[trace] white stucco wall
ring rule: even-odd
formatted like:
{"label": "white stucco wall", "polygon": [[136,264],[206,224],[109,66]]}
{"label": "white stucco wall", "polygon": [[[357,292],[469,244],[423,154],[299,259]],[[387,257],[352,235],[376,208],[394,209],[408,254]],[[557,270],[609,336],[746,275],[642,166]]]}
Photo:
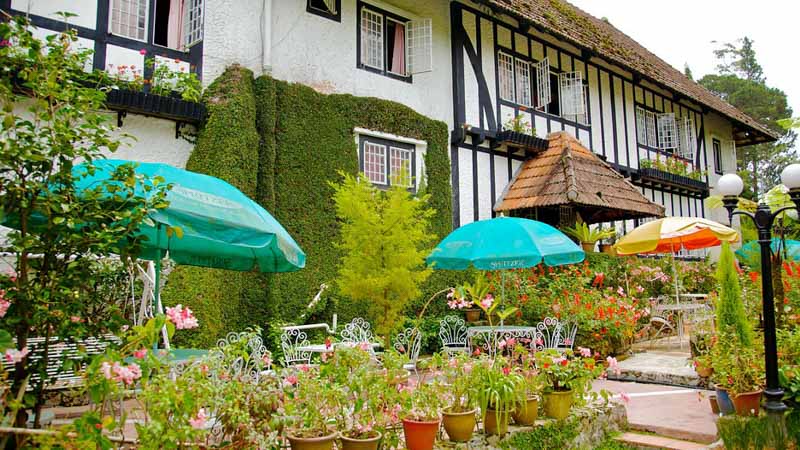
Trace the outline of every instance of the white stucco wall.
{"label": "white stucco wall", "polygon": [[[263,14],[269,14],[269,11],[264,11],[264,5],[271,2],[267,0],[210,0],[205,2],[202,79],[204,85],[208,85],[224,71],[227,66],[235,63],[254,71],[255,75],[261,75],[262,47],[261,43]],[[290,0],[275,0],[281,3],[302,3],[305,8],[305,2]]]}
{"label": "white stucco wall", "polygon": [[[397,0],[390,3],[370,0],[366,3],[410,19],[431,18],[433,31],[433,68],[431,72],[413,75],[413,82],[409,83],[357,68],[356,0],[342,0],[341,23],[306,12],[306,1],[273,0],[272,38],[271,59],[273,76],[279,79],[306,84],[326,93],[347,93],[359,96],[373,96],[399,102],[430,118],[441,120],[452,126],[452,103],[450,39],[448,1],[429,1]],[[205,23],[209,23],[208,12]]]}
{"label": "white stucco wall", "polygon": [[[123,143],[115,153],[107,155],[111,158],[147,162],[156,162],[168,164],[180,168],[184,168],[194,146],[184,138],[175,138],[175,122],[170,120],[148,117],[129,113],[123,120],[123,126],[114,130],[112,134],[119,137],[124,133],[132,136],[136,139],[123,139]],[[117,115],[112,113],[110,119],[115,124]],[[195,130],[191,126],[187,129]]]}
{"label": "white stucco wall", "polygon": [[78,16],[68,18],[68,23],[79,26],[94,29],[97,21],[97,0],[11,0],[11,7],[12,9],[46,17],[57,20],[62,20],[62,18],[54,13],[61,12],[70,12]]}

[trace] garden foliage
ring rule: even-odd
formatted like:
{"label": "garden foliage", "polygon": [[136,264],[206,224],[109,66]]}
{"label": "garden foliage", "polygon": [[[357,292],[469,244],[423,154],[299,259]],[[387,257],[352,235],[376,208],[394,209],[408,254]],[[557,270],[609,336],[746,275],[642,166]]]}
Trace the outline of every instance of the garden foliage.
{"label": "garden foliage", "polygon": [[728,243],[723,243],[722,249],[717,266],[717,278],[719,285],[719,296],[716,306],[717,330],[719,335],[726,335],[731,334],[736,337],[740,345],[748,347],[753,346],[753,334],[752,327],[748,320],[742,299],[742,292],[735,266],[733,254]]}

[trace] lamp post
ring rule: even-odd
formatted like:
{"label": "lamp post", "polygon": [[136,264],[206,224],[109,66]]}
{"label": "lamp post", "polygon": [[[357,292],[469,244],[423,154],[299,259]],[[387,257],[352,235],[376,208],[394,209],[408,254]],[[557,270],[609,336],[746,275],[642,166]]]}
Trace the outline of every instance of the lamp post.
{"label": "lamp post", "polygon": [[749,217],[754,223],[757,229],[761,258],[765,361],[766,377],[766,388],[764,392],[766,399],[765,408],[768,413],[783,413],[787,408],[782,399],[784,392],[779,385],[774,298],[772,279],[772,263],[771,259],[772,227],[776,217],[783,212],[790,209],[800,210],[800,164],[791,164],[784,169],[781,175],[782,182],[789,190],[789,195],[795,206],[783,207],[773,213],[767,204],[759,202],[755,213],[736,210],[738,203],[738,197],[743,189],[743,182],[737,174],[727,174],[721,177],[717,186],[723,197],[723,202],[731,222],[735,214]]}

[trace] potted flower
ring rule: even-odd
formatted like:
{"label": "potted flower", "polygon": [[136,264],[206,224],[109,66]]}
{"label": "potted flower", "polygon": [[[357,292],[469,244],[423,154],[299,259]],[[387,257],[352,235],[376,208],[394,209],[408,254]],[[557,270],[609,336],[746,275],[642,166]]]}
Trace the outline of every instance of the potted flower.
{"label": "potted flower", "polygon": [[733,355],[733,364],[729,373],[731,380],[728,391],[738,416],[758,416],[760,409],[760,403],[763,391],[764,379],[763,355],[751,347],[740,347]]}
{"label": "potted flower", "polygon": [[386,376],[387,381],[389,385],[394,386],[407,383],[410,376],[410,371],[404,368],[410,361],[408,355],[399,352],[394,349],[390,349],[383,353],[382,361]]}
{"label": "potted flower", "polygon": [[570,350],[561,351],[550,349],[535,353],[536,365],[545,383],[544,394],[544,411],[547,416],[560,420],[566,419],[576,396],[581,396],[590,389],[592,380],[601,374],[603,370],[603,365],[597,365],[590,350],[585,348],[580,348],[580,354],[576,355]]}
{"label": "potted flower", "polygon": [[465,320],[470,323],[474,323],[479,321],[481,313],[480,302],[487,298],[491,298],[489,285],[486,281],[484,276],[476,275],[474,283],[465,283],[451,290],[447,295],[447,303],[451,310],[460,309],[465,311]]}
{"label": "potted flower", "polygon": [[344,388],[344,398],[340,404],[338,412],[337,425],[341,442],[340,449],[345,450],[376,450],[383,435],[381,418],[385,409],[384,407],[387,400],[392,395],[392,391],[396,392],[396,388],[388,383],[388,379],[380,372],[368,366],[364,366],[350,373]]}
{"label": "potted flower", "polygon": [[728,338],[715,340],[710,352],[712,372],[710,377],[715,389],[717,403],[720,413],[724,415],[733,414],[735,410],[729,390],[733,383],[733,378],[732,374],[734,362],[734,346]]}
{"label": "potted flower", "polygon": [[613,256],[617,255],[615,248],[613,246],[617,240],[620,234],[613,228],[608,230],[609,232],[613,231],[613,234],[608,236],[600,241],[599,248],[599,252]]}
{"label": "potted flower", "polygon": [[435,381],[419,384],[414,388],[409,387],[401,388],[403,393],[406,394],[404,402],[405,407],[402,412],[403,417],[402,421],[405,440],[408,450],[432,450],[441,421],[440,414],[443,404],[442,386],[439,381]]}
{"label": "potted flower", "polygon": [[580,222],[572,227],[565,227],[562,231],[578,240],[586,253],[593,252],[596,242],[600,240],[609,238],[616,235],[616,229],[604,229],[600,227],[593,229],[589,227],[589,225],[584,222]]}
{"label": "potted flower", "polygon": [[484,431],[488,434],[503,435],[507,432],[509,418],[513,410],[523,404],[525,397],[524,379],[520,374],[513,370],[509,361],[501,355],[492,360],[482,360],[473,371],[475,375],[475,382],[478,387],[478,401],[481,408]]}
{"label": "potted flower", "polygon": [[703,378],[709,378],[713,372],[713,368],[711,364],[711,356],[709,353],[705,353],[694,358],[693,362],[694,368],[698,375]]}
{"label": "potted flower", "polygon": [[517,424],[525,426],[532,426],[538,417],[539,396],[543,386],[539,372],[536,368],[533,353],[529,348],[520,344],[516,344],[513,350],[512,359],[518,366],[517,370],[523,379],[525,394],[525,401],[513,411],[512,417]]}
{"label": "potted flower", "polygon": [[450,356],[445,353],[434,355],[430,366],[434,370],[441,370],[443,374],[445,395],[445,407],[442,412],[442,422],[449,439],[454,442],[468,442],[471,438],[476,425],[476,409],[475,405],[477,392],[477,386],[471,376],[473,365],[468,354],[460,353]]}
{"label": "potted flower", "polygon": [[293,450],[317,450],[332,449],[337,435],[333,425],[341,404],[343,396],[341,389],[338,385],[316,374],[305,366],[303,370],[288,372],[283,381],[285,398],[284,410],[287,426],[287,437]]}

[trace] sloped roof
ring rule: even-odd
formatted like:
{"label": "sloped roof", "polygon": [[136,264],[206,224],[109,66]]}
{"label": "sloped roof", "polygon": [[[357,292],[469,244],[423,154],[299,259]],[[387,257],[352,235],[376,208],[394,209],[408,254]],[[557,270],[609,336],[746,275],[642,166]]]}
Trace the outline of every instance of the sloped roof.
{"label": "sloped roof", "polygon": [[571,205],[578,209],[584,221],[591,223],[664,215],[664,207],[649,200],[639,190],[612,167],[586,148],[576,139],[565,131],[548,135],[549,148],[523,163],[509,183],[495,207],[495,211],[506,211],[529,208]]}
{"label": "sloped roof", "polygon": [[[562,39],[631,71],[635,74],[664,86],[733,120],[736,124],[739,132],[735,139],[742,145],[753,143],[777,140],[780,136],[766,126],[739,110],[699,84],[691,80],[682,73],[606,21],[597,18],[563,0],[481,0],[486,4],[537,28],[544,29]],[[746,137],[743,132],[752,132]]]}

